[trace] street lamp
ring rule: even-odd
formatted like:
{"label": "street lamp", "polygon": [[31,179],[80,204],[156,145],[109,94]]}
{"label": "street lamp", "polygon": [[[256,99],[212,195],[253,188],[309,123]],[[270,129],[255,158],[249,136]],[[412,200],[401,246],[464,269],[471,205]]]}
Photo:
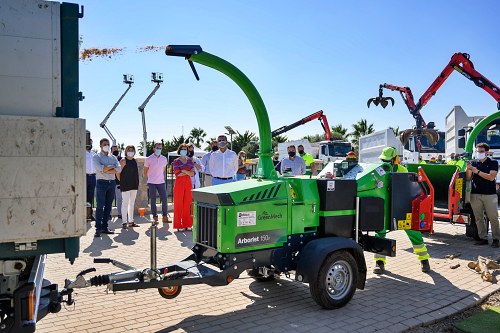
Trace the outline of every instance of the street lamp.
{"label": "street lamp", "polygon": [[228,133],[230,136],[230,148],[232,151],[232,135],[237,133],[229,126],[225,126],[225,128],[228,132]]}

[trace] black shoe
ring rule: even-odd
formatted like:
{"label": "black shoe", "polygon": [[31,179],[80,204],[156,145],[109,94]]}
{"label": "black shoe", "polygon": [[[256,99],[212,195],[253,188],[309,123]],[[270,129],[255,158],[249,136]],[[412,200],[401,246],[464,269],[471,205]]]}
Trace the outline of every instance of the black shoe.
{"label": "black shoe", "polygon": [[488,240],[486,239],[482,239],[474,243],[474,245],[488,245]]}
{"label": "black shoe", "polygon": [[122,219],[122,215],[118,215],[118,219]]}
{"label": "black shoe", "polygon": [[429,260],[425,259],[427,260],[422,260],[421,263],[421,268],[422,272],[426,273],[430,271],[430,267]]}
{"label": "black shoe", "polygon": [[100,231],[102,234],[114,234],[114,231],[108,229],[104,229]]}
{"label": "black shoe", "polygon": [[494,248],[498,248],[499,246],[499,241],[498,239],[494,239],[492,242],[491,247]]}
{"label": "black shoe", "polygon": [[374,274],[380,275],[385,273],[385,266],[383,261],[379,260],[376,261],[376,266],[374,270],[373,271]]}
{"label": "black shoe", "polygon": [[94,238],[98,238],[101,237],[101,233],[98,229],[95,233]]}

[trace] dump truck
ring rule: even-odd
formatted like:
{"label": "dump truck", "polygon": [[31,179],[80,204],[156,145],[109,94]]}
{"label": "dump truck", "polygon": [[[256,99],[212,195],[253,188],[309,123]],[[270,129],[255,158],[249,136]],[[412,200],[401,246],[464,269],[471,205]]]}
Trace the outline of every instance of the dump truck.
{"label": "dump truck", "polygon": [[36,328],[36,322],[48,314],[58,312],[64,301],[72,302],[57,286],[44,278],[45,263],[48,254],[63,253],[72,263],[79,255],[79,238],[86,234],[85,205],[85,121],[79,118],[79,102],[81,98],[78,78],[79,44],[78,23],[84,12],[75,4],[35,0],[2,0],[0,4],[0,60],[0,131],[3,136],[0,155],[0,332],[33,332]]}
{"label": "dump truck", "polygon": [[375,237],[369,232],[406,229],[433,231],[432,208],[432,186],[421,169],[416,173],[392,173],[390,163],[361,164],[354,160],[344,160],[336,166],[337,177],[293,176],[286,172],[280,177],[273,167],[271,129],[267,112],[259,93],[249,79],[235,66],[195,45],[168,45],[166,55],[186,58],[198,79],[194,63],[201,64],[215,69],[226,75],[239,85],[251,103],[258,123],[260,143],[258,168],[252,179],[193,190],[194,208],[193,241],[192,254],[177,263],[158,266],[156,262],[155,241],[156,225],[151,222],[151,267],[137,268],[110,258],[94,258],[95,263],[110,263],[124,270],[116,273],[85,277],[96,268],[90,268],[73,279],[66,279],[65,288],[70,294],[74,289],[105,285],[111,292],[156,288],[162,297],[169,299],[178,297],[184,285],[205,284],[212,286],[226,286],[245,272],[257,279],[271,279],[280,274],[287,276],[294,272],[297,282],[308,283],[312,297],[321,307],[329,309],[342,307],[353,297],[355,290],[365,288],[367,268],[363,252],[367,251],[395,257],[396,245],[394,240]]}

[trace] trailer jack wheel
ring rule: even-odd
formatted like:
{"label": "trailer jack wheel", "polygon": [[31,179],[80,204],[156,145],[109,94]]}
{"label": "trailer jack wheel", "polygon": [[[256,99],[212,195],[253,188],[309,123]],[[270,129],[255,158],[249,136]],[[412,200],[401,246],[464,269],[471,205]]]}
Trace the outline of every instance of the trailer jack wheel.
{"label": "trailer jack wheel", "polygon": [[341,307],[347,303],[353,296],[356,289],[358,274],[358,268],[355,260],[349,252],[345,251],[337,251],[328,255],[320,268],[316,278],[310,282],[310,291],[313,298],[317,304],[327,309],[333,309]]}
{"label": "trailer jack wheel", "polygon": [[159,293],[163,298],[170,299],[176,298],[180,293],[182,289],[182,286],[170,286],[168,287],[158,288],[158,291]]}

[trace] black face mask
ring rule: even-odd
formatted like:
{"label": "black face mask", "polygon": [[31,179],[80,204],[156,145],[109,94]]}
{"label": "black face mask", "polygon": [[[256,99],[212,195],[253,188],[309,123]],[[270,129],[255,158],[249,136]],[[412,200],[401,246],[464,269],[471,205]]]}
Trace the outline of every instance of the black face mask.
{"label": "black face mask", "polygon": [[86,148],[89,152],[92,148],[92,145],[87,145]]}
{"label": "black face mask", "polygon": [[189,157],[193,157],[194,155],[194,151],[189,151],[188,149],[187,156]]}
{"label": "black face mask", "polygon": [[118,156],[119,155],[119,151],[114,151],[111,153],[115,156]]}
{"label": "black face mask", "polygon": [[301,156],[302,155],[304,154],[304,150],[298,150],[298,152]]}
{"label": "black face mask", "polygon": [[212,151],[217,151],[218,149],[218,147],[216,146],[212,146],[211,150],[212,148]]}
{"label": "black face mask", "polygon": [[294,157],[296,154],[296,152],[288,152],[289,157]]}

